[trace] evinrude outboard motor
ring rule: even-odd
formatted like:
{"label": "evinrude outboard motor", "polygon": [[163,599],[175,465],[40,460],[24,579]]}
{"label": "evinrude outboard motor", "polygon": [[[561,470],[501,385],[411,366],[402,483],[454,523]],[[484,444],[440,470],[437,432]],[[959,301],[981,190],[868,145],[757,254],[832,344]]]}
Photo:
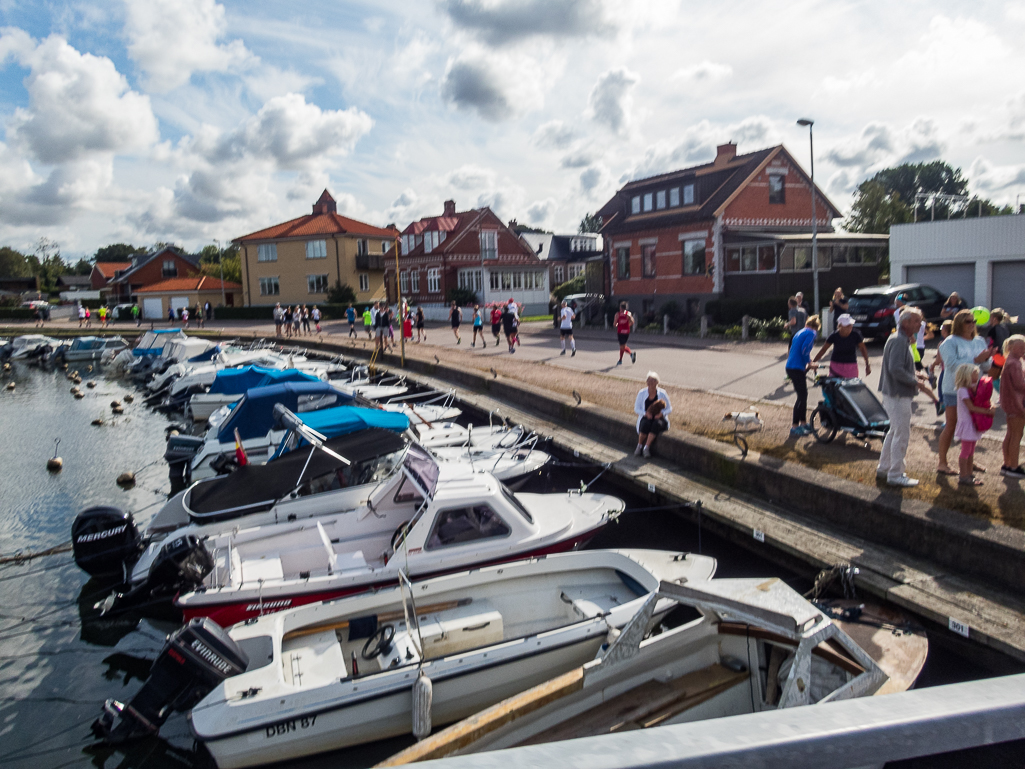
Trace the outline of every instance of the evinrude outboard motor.
{"label": "evinrude outboard motor", "polygon": [[71,532],[74,558],[78,566],[91,575],[101,579],[126,581],[130,565],[135,562],[142,550],[142,541],[131,513],[109,506],[93,506],[80,512],[73,523]]}
{"label": "evinrude outboard motor", "polygon": [[108,699],[103,706],[103,714],[92,725],[93,733],[111,745],[156,734],[171,713],[190,709],[225,679],[243,673],[249,665],[248,656],[218,624],[208,618],[196,618],[170,636],[153,665],[149,679],[128,704]]}

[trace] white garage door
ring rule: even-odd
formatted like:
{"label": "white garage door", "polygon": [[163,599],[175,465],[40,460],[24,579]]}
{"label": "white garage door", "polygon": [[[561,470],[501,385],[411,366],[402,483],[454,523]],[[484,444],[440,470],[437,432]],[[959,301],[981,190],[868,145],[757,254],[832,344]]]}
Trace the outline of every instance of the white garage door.
{"label": "white garage door", "polygon": [[143,298],[143,317],[147,319],[153,319],[158,320],[162,319],[162,300],[159,298]]}
{"label": "white garage door", "polygon": [[992,307],[1000,307],[1006,310],[1012,315],[1025,315],[1025,261],[1016,261],[1012,262],[992,262]]}
{"label": "white garage door", "polygon": [[969,307],[975,304],[974,292],[975,282],[975,263],[963,263],[959,264],[925,265],[907,266],[907,283],[922,283],[933,287],[945,295],[956,291]]}
{"label": "white garage door", "polygon": [[189,299],[186,295],[186,297],[171,297],[170,302],[170,306],[177,311],[185,307],[189,307]]}

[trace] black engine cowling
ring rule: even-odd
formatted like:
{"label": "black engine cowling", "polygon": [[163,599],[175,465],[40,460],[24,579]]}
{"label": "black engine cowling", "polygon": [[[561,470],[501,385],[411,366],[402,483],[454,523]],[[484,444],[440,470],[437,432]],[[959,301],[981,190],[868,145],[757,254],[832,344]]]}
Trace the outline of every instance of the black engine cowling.
{"label": "black engine cowling", "polygon": [[104,579],[126,579],[128,566],[135,561],[141,551],[141,538],[130,512],[107,506],[94,506],[80,512],[73,523],[71,532],[74,558],[79,567],[92,576]]}
{"label": "black engine cowling", "polygon": [[127,704],[112,700],[105,701],[103,714],[92,725],[94,734],[112,744],[156,734],[171,713],[192,708],[224,679],[245,672],[249,664],[248,656],[218,624],[208,618],[196,618],[170,636],[152,667],[150,677],[139,692]]}
{"label": "black engine cowling", "polygon": [[184,535],[167,541],[157,555],[150,569],[147,584],[150,596],[161,595],[173,595],[179,592],[188,592],[199,586],[214,567],[213,558],[198,538],[193,535]]}

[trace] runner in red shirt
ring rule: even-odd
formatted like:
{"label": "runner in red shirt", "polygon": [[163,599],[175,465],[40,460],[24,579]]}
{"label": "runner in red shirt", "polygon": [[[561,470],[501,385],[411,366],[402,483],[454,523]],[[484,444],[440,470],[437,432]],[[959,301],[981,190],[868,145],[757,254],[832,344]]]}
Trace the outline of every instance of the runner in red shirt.
{"label": "runner in red shirt", "polygon": [[502,328],[502,309],[500,305],[496,303],[491,310],[490,319],[492,332],[495,338],[495,344],[497,345],[500,339]]}
{"label": "runner in red shirt", "polygon": [[632,363],[636,363],[636,352],[632,351],[627,345],[629,335],[635,324],[634,316],[627,310],[627,302],[624,301],[620,303],[619,312],[615,315],[614,323],[617,333],[619,345],[619,360],[617,364],[621,366],[624,353],[630,354]]}

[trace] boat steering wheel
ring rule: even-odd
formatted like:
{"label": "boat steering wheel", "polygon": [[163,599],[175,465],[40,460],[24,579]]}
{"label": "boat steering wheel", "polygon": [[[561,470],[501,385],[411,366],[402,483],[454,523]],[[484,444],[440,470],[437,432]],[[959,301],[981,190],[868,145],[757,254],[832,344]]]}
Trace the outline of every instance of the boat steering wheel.
{"label": "boat steering wheel", "polygon": [[395,632],[394,626],[390,624],[386,624],[381,626],[367,641],[363,647],[361,653],[362,659],[368,661],[377,657],[380,653],[385,652],[391,647]]}

